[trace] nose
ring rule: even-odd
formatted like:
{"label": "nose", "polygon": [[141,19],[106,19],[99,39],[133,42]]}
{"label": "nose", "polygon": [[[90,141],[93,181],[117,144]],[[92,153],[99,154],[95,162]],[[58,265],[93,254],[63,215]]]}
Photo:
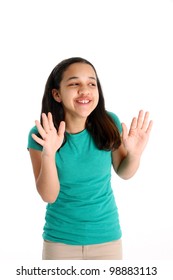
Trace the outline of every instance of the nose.
{"label": "nose", "polygon": [[82,95],[88,95],[89,94],[89,90],[87,86],[81,86],[78,91],[79,94]]}

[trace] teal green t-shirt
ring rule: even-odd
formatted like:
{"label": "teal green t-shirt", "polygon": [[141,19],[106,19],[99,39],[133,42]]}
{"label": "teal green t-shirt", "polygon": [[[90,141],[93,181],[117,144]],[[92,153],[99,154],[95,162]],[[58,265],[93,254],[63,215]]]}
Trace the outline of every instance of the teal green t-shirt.
{"label": "teal green t-shirt", "polygon": [[[118,210],[116,204],[111,184],[111,165],[112,163],[110,151],[99,150],[96,146],[90,133],[86,129],[77,134],[70,134],[66,132],[66,142],[56,154],[56,163],[60,184],[60,191],[56,200],[53,204],[48,203],[46,208],[45,223],[43,233],[43,239],[51,241],[74,245],[85,245],[96,244],[118,240],[122,236],[119,220]],[[28,142],[28,147],[42,151],[42,147],[33,140],[31,136],[32,133],[37,133],[37,128],[33,127],[29,133]],[[120,121],[115,114],[108,112],[114,120],[120,132],[122,130]]]}

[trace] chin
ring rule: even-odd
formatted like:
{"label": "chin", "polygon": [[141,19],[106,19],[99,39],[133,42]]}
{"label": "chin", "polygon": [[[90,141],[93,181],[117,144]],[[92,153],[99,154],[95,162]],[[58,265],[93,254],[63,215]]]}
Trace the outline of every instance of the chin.
{"label": "chin", "polygon": [[82,118],[86,118],[85,119],[94,111],[92,110],[88,112],[79,113],[78,116]]}

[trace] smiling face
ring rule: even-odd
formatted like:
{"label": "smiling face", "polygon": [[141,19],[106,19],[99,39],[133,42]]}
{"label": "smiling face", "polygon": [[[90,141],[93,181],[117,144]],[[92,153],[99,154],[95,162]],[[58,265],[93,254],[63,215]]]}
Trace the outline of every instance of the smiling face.
{"label": "smiling face", "polygon": [[60,84],[60,89],[58,90],[54,89],[52,92],[54,99],[58,102],[62,102],[65,114],[65,121],[67,122],[72,119],[79,119],[85,121],[90,114],[96,107],[98,103],[99,97],[96,74],[93,68],[89,64],[83,63],[75,63],[70,65],[63,75],[63,78]]}

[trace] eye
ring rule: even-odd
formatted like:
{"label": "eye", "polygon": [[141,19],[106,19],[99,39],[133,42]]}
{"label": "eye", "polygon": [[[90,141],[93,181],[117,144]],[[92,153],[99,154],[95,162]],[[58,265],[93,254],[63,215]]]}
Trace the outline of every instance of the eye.
{"label": "eye", "polygon": [[71,83],[67,86],[74,87],[80,85],[77,83]]}
{"label": "eye", "polygon": [[94,83],[89,83],[89,86],[94,87],[96,87],[96,84]]}

